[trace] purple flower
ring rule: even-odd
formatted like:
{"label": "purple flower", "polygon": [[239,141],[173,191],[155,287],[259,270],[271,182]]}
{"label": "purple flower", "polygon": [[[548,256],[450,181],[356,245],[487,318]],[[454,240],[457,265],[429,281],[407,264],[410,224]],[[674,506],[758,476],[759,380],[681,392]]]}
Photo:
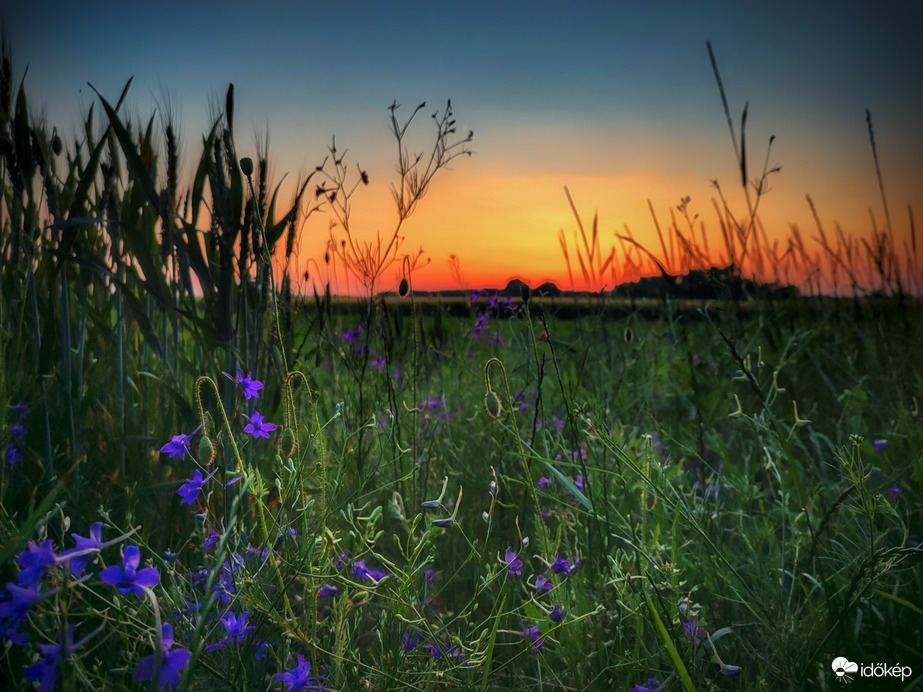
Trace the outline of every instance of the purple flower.
{"label": "purple flower", "polygon": [[[582,474],[577,474],[576,479],[574,484],[577,489],[582,492],[584,488],[584,482]],[[575,454],[576,456],[576,451]]]}
{"label": "purple flower", "polygon": [[92,637],[92,633],[75,645],[73,641],[73,636],[75,625],[71,624],[68,628],[65,640],[61,643],[51,644],[37,644],[42,656],[39,661],[23,669],[23,676],[26,681],[38,682],[37,692],[51,692],[55,686],[59,664],[62,653],[65,657],[70,655]]}
{"label": "purple flower", "polygon": [[485,329],[488,326],[490,319],[489,313],[485,312],[483,313],[479,313],[476,318],[475,324],[472,331],[475,336],[480,335]]}
{"label": "purple flower", "polygon": [[[61,553],[60,558],[69,558],[69,571],[72,576],[80,576],[90,562],[94,559],[96,554],[104,545],[101,538],[102,522],[96,522],[90,526],[88,539],[74,533],[70,534],[76,540],[76,547],[72,548]],[[74,553],[82,553],[77,555]]]}
{"label": "purple flower", "polygon": [[115,565],[107,567],[98,574],[103,582],[116,587],[121,594],[132,593],[141,598],[145,597],[143,587],[156,585],[159,581],[159,575],[156,569],[152,567],[147,567],[140,570],[137,569],[140,562],[140,551],[138,547],[133,545],[127,545],[124,550],[122,567]]}
{"label": "purple flower", "polygon": [[402,644],[403,652],[406,653],[410,652],[418,646],[423,636],[421,632],[417,632],[410,636],[409,630],[405,628],[402,635]]}
{"label": "purple flower", "polygon": [[302,655],[297,655],[298,662],[296,667],[287,672],[279,673],[273,676],[273,680],[279,680],[288,686],[284,692],[306,692],[312,690],[322,690],[327,689],[327,686],[319,684],[326,675],[314,676],[310,676],[311,663],[305,660]]}
{"label": "purple flower", "polygon": [[521,569],[523,564],[521,559],[518,558],[516,553],[509,549],[505,549],[504,559],[501,563],[508,567],[508,574],[512,576],[517,576],[521,575]]}
{"label": "purple flower", "polygon": [[55,685],[62,646],[58,644],[37,644],[42,656],[39,661],[23,669],[23,678],[27,681],[38,682],[37,692],[51,692]]}
{"label": "purple flower", "polygon": [[706,633],[705,628],[697,625],[698,621],[697,617],[691,617],[688,622],[683,622],[684,637],[698,647],[704,639]]}
{"label": "purple flower", "polygon": [[904,489],[899,485],[895,483],[886,491],[884,491],[884,494],[896,500],[902,496]]}
{"label": "purple flower", "polygon": [[874,439],[873,442],[873,451],[876,453],[880,453],[887,449],[888,444],[886,439]]}
{"label": "purple flower", "polygon": [[557,574],[569,573],[571,569],[569,561],[558,553],[555,561],[551,565],[551,571]]}
{"label": "purple flower", "polygon": [[195,469],[193,478],[186,479],[185,483],[178,488],[176,493],[182,497],[181,504],[192,504],[196,499],[203,486],[217,471],[217,469],[203,479],[201,471]]}
{"label": "purple flower", "polygon": [[0,604],[0,621],[7,621],[2,623],[2,627],[5,637],[17,644],[21,645],[25,644],[26,635],[16,632],[18,625],[24,620],[35,603],[52,591],[45,594],[40,593],[37,588],[22,587],[12,583],[7,583],[5,598]]}
{"label": "purple flower", "polygon": [[372,581],[376,584],[389,575],[385,571],[367,568],[363,560],[360,559],[355,561],[353,565],[353,572],[358,579]]}
{"label": "purple flower", "polygon": [[542,490],[551,483],[551,479],[541,476],[536,485],[537,489]]}
{"label": "purple flower", "polygon": [[22,461],[22,455],[19,449],[11,444],[4,449],[4,460],[13,467]]}
{"label": "purple flower", "polygon": [[8,408],[11,411],[17,416],[19,422],[21,422],[29,415],[30,409],[27,405],[20,401],[20,402],[14,405],[9,405]]}
{"label": "purple flower", "polygon": [[256,628],[245,624],[250,611],[243,611],[239,617],[229,610],[225,617],[219,621],[225,627],[228,636],[220,641],[207,646],[204,651],[210,652],[221,648],[230,643],[235,641],[239,643],[245,638],[247,634]]}
{"label": "purple flower", "polygon": [[168,454],[168,458],[179,457],[180,460],[184,460],[186,453],[191,453],[191,449],[188,441],[195,435],[196,431],[194,431],[187,435],[180,434],[172,436],[171,440],[160,449],[160,452]]}
{"label": "purple flower", "polygon": [[10,429],[10,436],[11,442],[18,445],[24,444],[26,431],[25,426],[20,423],[15,423]]}
{"label": "purple flower", "polygon": [[663,685],[657,686],[657,678],[649,678],[644,685],[636,684],[632,687],[632,692],[658,692],[662,689]]}
{"label": "purple flower", "polygon": [[563,620],[566,615],[567,611],[558,604],[556,604],[552,610],[549,614],[549,618],[555,623],[559,623]]}
{"label": "purple flower", "polygon": [[17,581],[20,586],[37,589],[42,578],[50,567],[54,566],[56,562],[52,539],[48,539],[38,546],[33,542],[29,542],[26,550],[22,552],[18,558],[17,562],[21,570],[17,576]]}
{"label": "purple flower", "polygon": [[553,583],[543,575],[540,574],[535,577],[534,588],[538,591],[540,595],[547,593],[553,587]]}
{"label": "purple flower", "polygon": [[386,362],[384,356],[376,355],[370,361],[370,365],[375,368],[379,370],[384,370],[386,366]]}
{"label": "purple flower", "polygon": [[248,419],[249,423],[245,426],[244,431],[257,439],[262,437],[269,439],[269,433],[276,429],[277,425],[265,421],[263,417],[258,411],[254,411],[252,415]]}
{"label": "purple flower", "polygon": [[530,649],[533,654],[536,654],[540,648],[544,647],[544,637],[539,634],[539,625],[532,626],[519,633],[523,638],[527,637],[531,640],[531,645]]}
{"label": "purple flower", "polygon": [[211,529],[203,542],[202,546],[203,550],[208,550],[214,547],[220,542],[221,536],[215,529]]}
{"label": "purple flower", "polygon": [[237,369],[236,378],[232,377],[226,372],[221,373],[241,387],[245,400],[259,397],[259,391],[264,386],[260,381],[252,379],[252,373],[249,372],[245,377],[241,369]]}
{"label": "purple flower", "polygon": [[351,328],[341,334],[341,338],[345,341],[349,343],[357,343],[359,340],[359,336],[364,332],[364,328],[361,324]]}
{"label": "purple flower", "polygon": [[183,648],[172,649],[173,641],[173,633],[171,624],[163,624],[161,629],[162,651],[145,657],[138,663],[133,673],[133,681],[138,682],[144,682],[152,679],[154,675],[155,662],[154,658],[156,654],[160,659],[160,669],[158,690],[163,690],[166,686],[173,687],[180,682],[180,671],[186,668],[191,657],[191,652]]}
{"label": "purple flower", "polygon": [[318,598],[326,598],[333,599],[337,595],[339,590],[337,586],[335,585],[324,583],[318,590]]}

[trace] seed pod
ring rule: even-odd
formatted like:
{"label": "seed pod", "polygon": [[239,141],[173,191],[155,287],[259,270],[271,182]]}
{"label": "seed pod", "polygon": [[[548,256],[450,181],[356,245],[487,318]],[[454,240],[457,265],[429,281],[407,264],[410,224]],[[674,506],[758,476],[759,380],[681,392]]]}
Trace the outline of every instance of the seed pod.
{"label": "seed pod", "polygon": [[198,450],[199,462],[206,465],[210,465],[214,461],[216,454],[214,447],[208,435],[204,433],[200,440]]}
{"label": "seed pod", "polygon": [[484,402],[486,410],[495,418],[498,418],[502,410],[502,405],[497,395],[494,391],[489,389],[486,394]]}
{"label": "seed pod", "polygon": [[399,296],[404,297],[409,293],[409,283],[406,277],[401,280],[399,287]]}
{"label": "seed pod", "polygon": [[243,174],[248,178],[252,176],[254,170],[252,161],[249,157],[245,157],[240,160],[240,167]]}
{"label": "seed pod", "polygon": [[527,305],[531,297],[531,290],[530,286],[526,283],[522,283],[520,286],[520,292],[521,298],[524,304]]}
{"label": "seed pod", "polygon": [[289,427],[285,427],[279,439],[279,444],[280,456],[284,459],[290,458],[294,452],[297,444],[297,439],[293,429]]}
{"label": "seed pod", "polygon": [[630,327],[626,327],[623,333],[623,337],[625,342],[629,344],[633,341],[633,333]]}
{"label": "seed pod", "polygon": [[63,147],[61,138],[55,133],[52,138],[52,150],[56,157],[62,153]]}

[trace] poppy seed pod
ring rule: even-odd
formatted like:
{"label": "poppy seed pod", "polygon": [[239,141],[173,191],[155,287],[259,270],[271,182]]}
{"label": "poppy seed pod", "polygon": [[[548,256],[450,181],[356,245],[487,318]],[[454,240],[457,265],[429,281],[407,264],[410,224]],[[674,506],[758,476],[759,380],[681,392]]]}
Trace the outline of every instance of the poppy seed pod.
{"label": "poppy seed pod", "polygon": [[209,465],[214,461],[216,454],[215,450],[210,438],[207,434],[203,434],[198,447],[199,462],[205,465]]}
{"label": "poppy seed pod", "polygon": [[280,456],[284,459],[288,459],[294,453],[297,441],[293,428],[285,427],[279,439]]}
{"label": "poppy seed pod", "polygon": [[251,177],[254,169],[252,159],[245,157],[240,160],[240,166],[241,170],[246,177]]}
{"label": "poppy seed pod", "polygon": [[489,414],[496,418],[498,418],[502,410],[502,406],[498,396],[494,391],[489,389],[486,394],[484,401],[485,407]]}
{"label": "poppy seed pod", "polygon": [[406,277],[401,280],[399,287],[399,296],[404,297],[409,293],[409,283]]}

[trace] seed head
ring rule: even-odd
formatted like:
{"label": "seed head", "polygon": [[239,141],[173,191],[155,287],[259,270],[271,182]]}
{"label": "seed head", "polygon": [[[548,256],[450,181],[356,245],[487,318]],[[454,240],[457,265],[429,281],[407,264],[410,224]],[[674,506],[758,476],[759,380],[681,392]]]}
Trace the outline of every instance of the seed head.
{"label": "seed head", "polygon": [[499,398],[495,392],[489,389],[486,394],[484,402],[486,410],[495,418],[498,418],[502,410],[502,406]]}
{"label": "seed head", "polygon": [[252,176],[254,170],[252,161],[249,157],[245,157],[240,160],[240,167],[243,174],[248,177],[248,178]]}

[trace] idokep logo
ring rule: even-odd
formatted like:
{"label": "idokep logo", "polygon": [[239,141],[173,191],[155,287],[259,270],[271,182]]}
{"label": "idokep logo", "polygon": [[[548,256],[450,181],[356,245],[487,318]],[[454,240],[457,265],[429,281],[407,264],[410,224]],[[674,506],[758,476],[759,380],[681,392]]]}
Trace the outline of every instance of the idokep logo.
{"label": "idokep logo", "polygon": [[844,657],[838,657],[830,664],[838,682],[852,682],[851,674],[859,673],[860,678],[891,678],[902,681],[912,675],[912,670],[910,666],[898,664],[892,665],[884,663],[860,664],[850,661]]}

